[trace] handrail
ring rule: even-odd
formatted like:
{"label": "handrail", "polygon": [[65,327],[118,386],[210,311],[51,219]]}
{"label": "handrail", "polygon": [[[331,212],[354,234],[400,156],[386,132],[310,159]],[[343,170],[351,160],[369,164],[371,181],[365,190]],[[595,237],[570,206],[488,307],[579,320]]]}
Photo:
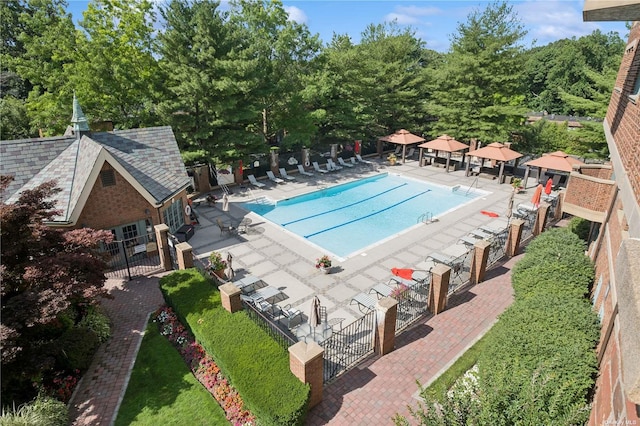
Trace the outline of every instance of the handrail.
{"label": "handrail", "polygon": [[473,187],[474,183],[476,184],[476,189],[478,189],[478,178],[477,176],[467,190],[465,194],[465,196],[469,194],[469,193]]}

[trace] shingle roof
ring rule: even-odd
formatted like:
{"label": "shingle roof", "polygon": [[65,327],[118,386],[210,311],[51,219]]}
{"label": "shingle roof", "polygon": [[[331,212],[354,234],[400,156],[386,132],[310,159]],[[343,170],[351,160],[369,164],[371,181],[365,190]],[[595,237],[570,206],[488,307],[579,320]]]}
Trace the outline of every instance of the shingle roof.
{"label": "shingle roof", "polygon": [[154,199],[158,204],[175,194],[189,184],[190,181],[180,155],[171,127],[160,127],[85,134],[79,141],[74,137],[45,138],[0,142],[0,174],[14,176],[14,181],[7,191],[8,202],[15,202],[22,190],[34,188],[44,182],[55,179],[62,191],[56,195],[56,206],[63,214],[56,220],[69,221],[83,190],[94,167],[102,165],[97,163],[100,153],[104,150],[134,178]]}

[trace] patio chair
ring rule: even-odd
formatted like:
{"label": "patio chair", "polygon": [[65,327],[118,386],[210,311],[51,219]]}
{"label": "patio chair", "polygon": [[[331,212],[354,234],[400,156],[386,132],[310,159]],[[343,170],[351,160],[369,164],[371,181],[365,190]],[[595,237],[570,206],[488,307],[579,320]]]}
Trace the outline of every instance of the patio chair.
{"label": "patio chair", "polygon": [[363,159],[360,154],[356,154],[356,159],[361,163],[370,165],[374,163],[368,160]]}
{"label": "patio chair", "polygon": [[277,184],[281,184],[286,182],[282,179],[275,176],[273,172],[269,170],[270,171],[266,171],[266,174],[269,179],[270,180],[275,183]]}
{"label": "patio chair", "polygon": [[291,304],[288,304],[283,307],[278,306],[279,312],[282,316],[282,319],[286,320],[286,324],[287,328],[291,329],[291,323],[297,319],[300,322],[302,322],[302,315],[301,311],[297,309],[292,307]]}
{"label": "patio chair", "polygon": [[328,159],[327,160],[327,169],[331,170],[332,171],[337,171],[342,169],[343,167],[336,165],[334,161],[330,158]]}
{"label": "patio chair", "polygon": [[370,294],[363,293],[359,293],[354,296],[350,302],[350,305],[357,304],[359,309],[361,313],[366,313],[374,309],[376,305],[377,300],[373,298]]}
{"label": "patio chair", "polygon": [[378,298],[387,297],[388,297],[392,294],[394,289],[391,287],[383,283],[382,283],[375,285],[369,292],[370,294],[374,293],[376,294]]}
{"label": "patio chair", "polygon": [[454,272],[458,272],[462,269],[463,265],[463,261],[456,257],[441,253],[435,252],[426,257],[428,261],[430,259],[437,263],[440,263],[449,266]]}
{"label": "patio chair", "polygon": [[238,233],[237,232],[237,228],[234,227],[229,224],[227,224],[223,223],[221,219],[217,217],[216,221],[218,226],[220,230],[221,235],[225,233],[229,234],[229,235]]}
{"label": "patio chair", "polygon": [[308,177],[314,176],[314,174],[310,172],[306,171],[302,165],[297,165],[297,167],[299,171],[300,174],[306,176],[310,176]]}
{"label": "patio chair", "polygon": [[257,181],[254,175],[251,174],[247,176],[247,177],[250,183],[254,186],[258,188],[262,188],[266,186],[265,184]]}
{"label": "patio chair", "polygon": [[415,148],[413,147],[409,149],[406,155],[406,158],[412,158],[414,156],[415,152]]}
{"label": "patio chair", "polygon": [[288,175],[285,169],[283,168],[279,168],[279,170],[281,177],[287,180],[291,181],[296,180],[295,177]]}
{"label": "patio chair", "polygon": [[401,145],[397,145],[395,151],[394,150],[394,155],[399,155],[402,149],[402,146]]}
{"label": "patio chair", "polygon": [[319,172],[324,174],[329,172],[329,170],[321,169],[318,163],[314,161],[312,164],[315,171]]}
{"label": "patio chair", "polygon": [[353,164],[346,163],[342,157],[338,157],[338,161],[340,165],[345,167],[352,168],[353,166]]}
{"label": "patio chair", "polygon": [[263,313],[273,317],[277,316],[279,312],[279,308],[277,305],[273,304],[262,298],[258,297],[253,298],[249,295],[245,295],[241,294],[240,296],[242,300],[253,305],[259,311]]}

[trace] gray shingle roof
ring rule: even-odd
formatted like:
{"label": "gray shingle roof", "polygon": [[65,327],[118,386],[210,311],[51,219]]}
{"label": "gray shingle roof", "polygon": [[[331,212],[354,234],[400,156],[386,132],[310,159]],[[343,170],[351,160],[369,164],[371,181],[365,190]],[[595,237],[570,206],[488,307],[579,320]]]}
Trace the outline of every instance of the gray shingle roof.
{"label": "gray shingle roof", "polygon": [[56,197],[56,207],[62,211],[62,215],[57,220],[68,221],[76,206],[83,189],[88,183],[88,178],[96,164],[101,151],[105,150],[148,191],[158,204],[172,196],[190,183],[186,170],[180,156],[176,140],[170,127],[149,128],[87,134],[79,141],[72,137],[45,138],[0,142],[0,174],[14,176],[14,181],[5,194],[9,202],[15,202],[22,190],[34,188],[44,182],[55,179],[62,190]]}

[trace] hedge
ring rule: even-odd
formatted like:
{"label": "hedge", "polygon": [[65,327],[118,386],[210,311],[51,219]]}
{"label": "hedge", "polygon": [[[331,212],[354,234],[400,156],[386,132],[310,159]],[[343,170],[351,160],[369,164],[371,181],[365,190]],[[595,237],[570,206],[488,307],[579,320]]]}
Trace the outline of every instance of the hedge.
{"label": "hedge", "polygon": [[289,369],[289,354],[243,312],[231,314],[222,308],[219,293],[211,281],[196,270],[174,272],[160,280],[161,288],[168,305],[172,306],[185,325],[189,327],[197,340],[214,359],[230,382],[239,392],[247,407],[258,419],[260,424],[269,425],[292,425],[303,424],[306,415],[309,393],[309,387],[294,376]]}
{"label": "hedge", "polygon": [[586,296],[593,277],[593,266],[584,253],[584,243],[567,229],[555,229],[544,233],[531,242],[524,257],[513,269],[512,278],[515,291],[515,302],[501,316],[488,337],[487,348],[478,359],[481,409],[480,424],[532,424],[559,425],[584,423],[588,418],[588,396],[594,384],[597,367],[595,349],[599,336],[599,322]]}

